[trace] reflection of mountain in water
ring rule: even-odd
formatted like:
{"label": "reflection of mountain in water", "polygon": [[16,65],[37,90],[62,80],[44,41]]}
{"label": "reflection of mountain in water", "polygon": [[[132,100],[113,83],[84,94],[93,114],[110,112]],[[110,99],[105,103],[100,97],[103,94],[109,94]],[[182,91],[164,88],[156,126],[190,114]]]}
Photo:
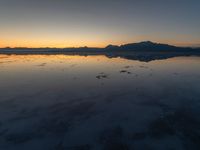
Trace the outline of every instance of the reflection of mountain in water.
{"label": "reflection of mountain in water", "polygon": [[112,57],[120,57],[133,60],[148,61],[146,62],[159,59],[165,59],[173,57],[182,56],[192,56],[190,55],[200,56],[200,49],[178,47],[170,45],[164,44],[154,43],[150,41],[144,41],[146,42],[135,43],[118,46],[110,45],[105,48],[107,51],[112,52],[113,52],[111,56]]}
{"label": "reflection of mountain in water", "polygon": [[200,56],[200,48],[180,47],[164,44],[154,43],[149,41],[145,41],[145,42],[136,43],[121,45],[122,46],[108,45],[107,47],[103,48],[90,48],[86,47],[74,48],[65,48],[61,49],[57,48],[4,48],[0,49],[0,54],[58,54],[77,55],[105,55],[108,57],[120,57],[133,60],[148,61],[146,62],[159,59],[165,59],[173,57],[182,56]]}
{"label": "reflection of mountain in water", "polygon": [[155,60],[159,60],[171,58],[175,57],[184,56],[200,56],[200,53],[194,52],[196,53],[192,52],[187,52],[189,53],[183,52],[122,52],[120,53],[110,54],[106,54],[106,56],[111,58],[118,57],[119,57],[131,60],[137,60],[147,62]]}

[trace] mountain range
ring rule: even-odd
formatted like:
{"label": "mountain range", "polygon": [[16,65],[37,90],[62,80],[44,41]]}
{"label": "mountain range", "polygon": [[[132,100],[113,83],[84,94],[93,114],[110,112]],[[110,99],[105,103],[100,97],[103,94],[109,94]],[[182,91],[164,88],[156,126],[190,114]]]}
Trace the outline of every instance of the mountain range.
{"label": "mountain range", "polygon": [[156,43],[149,41],[145,41],[137,43],[132,43],[119,46],[113,45],[109,45],[104,49],[114,51],[116,50],[121,51],[188,51],[199,50],[200,48],[183,47],[179,47],[171,45],[165,44]]}
{"label": "mountain range", "polygon": [[30,52],[71,52],[200,52],[200,48],[184,47],[179,47],[171,45],[165,44],[156,43],[149,41],[142,41],[144,42],[126,44],[118,46],[116,45],[109,45],[104,48],[87,47],[83,47],[73,48],[75,47],[69,48],[28,48],[24,47],[10,48],[9,47],[5,48],[0,48],[0,53],[13,52],[25,52],[23,51]]}

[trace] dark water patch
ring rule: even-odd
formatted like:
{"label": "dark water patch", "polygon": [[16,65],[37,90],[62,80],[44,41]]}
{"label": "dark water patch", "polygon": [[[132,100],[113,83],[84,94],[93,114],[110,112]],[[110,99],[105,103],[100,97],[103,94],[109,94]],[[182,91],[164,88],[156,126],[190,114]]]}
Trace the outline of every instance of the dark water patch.
{"label": "dark water patch", "polygon": [[148,135],[147,133],[143,132],[137,132],[139,133],[134,133],[131,137],[132,140],[134,141],[141,140],[145,139]]}
{"label": "dark water patch", "polygon": [[174,129],[171,124],[170,124],[167,122],[169,121],[164,118],[160,118],[156,120],[150,125],[149,130],[149,135],[155,138],[160,138],[167,135],[174,135],[176,131]]}
{"label": "dark water patch", "polygon": [[101,73],[95,77],[98,79],[107,79],[108,78],[108,74],[107,76],[106,74],[102,72],[103,73]]}
{"label": "dark water patch", "polygon": [[67,122],[69,121],[64,118],[46,118],[48,119],[44,119],[40,120],[42,121],[40,125],[38,127],[37,132],[42,133],[44,135],[48,134],[50,133],[55,135],[53,136],[57,135],[66,134],[64,133],[68,132],[68,130],[70,126],[71,125]]}
{"label": "dark water patch", "polygon": [[124,66],[125,69],[128,69],[134,67],[132,66]]}
{"label": "dark water patch", "polygon": [[148,100],[142,101],[138,103],[138,104],[149,107],[157,107],[159,108],[164,112],[162,113],[166,113],[172,111],[172,108],[166,104],[165,104],[157,99],[149,97]]}
{"label": "dark water patch", "polygon": [[136,77],[139,77],[139,75],[137,74],[133,75]]}
{"label": "dark water patch", "polygon": [[14,144],[19,144],[27,142],[33,139],[33,134],[31,133],[24,134],[20,133],[21,134],[10,134],[5,137],[6,141],[10,142]]}
{"label": "dark water patch", "polygon": [[8,134],[6,133],[10,130],[6,129],[2,129],[4,130],[0,130],[0,136],[4,136],[6,134]]}
{"label": "dark water patch", "polygon": [[123,138],[124,134],[123,135],[123,130],[120,126],[118,127],[104,130],[100,136],[99,139],[100,143],[103,145],[103,149],[106,150],[127,150],[129,149],[127,144],[126,143]]}
{"label": "dark water patch", "polygon": [[120,73],[124,73],[131,74],[131,72],[126,70],[121,70]]}
{"label": "dark water patch", "polygon": [[21,132],[17,131],[13,132],[10,132],[8,129],[8,131],[3,138],[9,143],[12,144],[20,144],[18,145],[26,143],[32,140],[37,139],[37,140],[48,136],[47,134],[42,134],[36,130],[38,129],[37,126],[33,126],[32,129],[26,129],[26,126],[23,131],[22,129]]}
{"label": "dark water patch", "polygon": [[61,125],[66,126],[64,125],[69,126],[73,125],[73,122],[79,121],[77,122],[83,121],[95,116],[96,114],[95,109],[93,109],[96,103],[92,101],[81,101],[81,99],[79,103],[76,102],[72,103],[61,103],[55,104],[47,108],[45,113],[49,115],[47,116],[51,116],[50,118],[46,118],[48,122],[48,120],[50,120],[49,124],[53,118],[54,122],[58,122],[59,126]]}
{"label": "dark water patch", "polygon": [[70,147],[66,147],[66,150],[92,150],[92,149],[91,145],[87,144],[83,145],[79,145]]}
{"label": "dark water patch", "polygon": [[54,150],[66,150],[66,149],[63,145],[62,141],[58,143],[54,148]]}
{"label": "dark water patch", "polygon": [[48,108],[49,111],[53,113],[68,113],[70,115],[80,115],[85,113],[89,111],[89,109],[93,107],[95,104],[95,102],[81,102],[77,104],[70,105],[67,103],[61,103],[53,105]]}
{"label": "dark water patch", "polygon": [[179,73],[175,73],[177,72],[173,73],[175,75],[179,75]]}
{"label": "dark water patch", "polygon": [[105,101],[109,103],[114,102],[117,100],[119,100],[119,98],[127,95],[131,93],[128,92],[117,92],[119,93],[111,94],[106,96]]}
{"label": "dark water patch", "polygon": [[39,114],[43,108],[39,107],[38,108],[30,109],[32,110],[22,109],[21,111],[19,110],[16,111],[16,115],[17,113],[16,117],[15,117],[8,121],[13,122],[23,120],[36,118],[39,117]]}
{"label": "dark water patch", "polygon": [[160,138],[171,135],[171,136],[174,135],[178,136],[183,142],[186,148],[189,145],[196,149],[196,148],[200,148],[200,123],[193,112],[187,109],[182,109],[182,108],[167,114],[163,117],[158,119],[151,123],[151,124],[149,128],[149,135],[154,138]]}

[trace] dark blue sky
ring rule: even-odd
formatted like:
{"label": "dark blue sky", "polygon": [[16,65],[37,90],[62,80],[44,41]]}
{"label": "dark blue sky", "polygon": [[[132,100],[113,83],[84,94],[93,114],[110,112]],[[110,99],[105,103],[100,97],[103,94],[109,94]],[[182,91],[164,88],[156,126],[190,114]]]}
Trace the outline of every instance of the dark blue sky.
{"label": "dark blue sky", "polygon": [[54,46],[58,47],[81,46],[97,46],[102,47],[108,44],[120,44],[148,40],[178,45],[194,45],[200,43],[200,21],[199,17],[200,13],[200,0],[111,0],[41,0],[0,0],[0,46],[26,46],[33,47]]}

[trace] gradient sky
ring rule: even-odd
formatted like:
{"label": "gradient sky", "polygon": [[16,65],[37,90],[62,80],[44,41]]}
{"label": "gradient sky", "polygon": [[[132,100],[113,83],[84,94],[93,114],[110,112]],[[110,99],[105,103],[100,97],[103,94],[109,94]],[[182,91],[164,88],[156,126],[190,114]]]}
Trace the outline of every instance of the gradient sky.
{"label": "gradient sky", "polygon": [[175,45],[188,46],[200,44],[200,0],[0,0],[0,47],[10,46],[11,47],[19,47],[23,46],[30,47],[71,47],[88,46],[103,47],[109,44],[116,44],[118,45],[126,43],[150,40],[156,42],[166,43]]}

